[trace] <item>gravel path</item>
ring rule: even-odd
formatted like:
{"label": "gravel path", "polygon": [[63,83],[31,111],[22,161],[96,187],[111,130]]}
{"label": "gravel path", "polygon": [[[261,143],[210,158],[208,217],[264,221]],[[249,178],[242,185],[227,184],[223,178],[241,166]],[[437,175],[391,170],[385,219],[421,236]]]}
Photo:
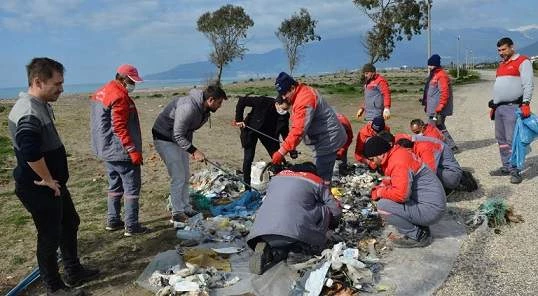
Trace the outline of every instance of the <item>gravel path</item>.
{"label": "gravel path", "polygon": [[[487,103],[491,96],[494,77],[494,72],[483,72],[481,77],[487,81],[459,87],[455,90],[456,114],[448,119],[447,127],[463,152],[456,156],[462,166],[472,168],[481,186],[476,192],[456,195],[449,198],[449,209],[461,223],[488,197],[496,196],[506,198],[517,214],[521,214],[526,222],[500,227],[500,234],[494,233],[493,229],[480,229],[470,232],[461,249],[460,254],[447,280],[435,295],[538,295],[538,236],[536,232],[538,228],[538,177],[538,142],[533,143],[533,151],[527,157],[526,168],[523,172],[524,182],[518,185],[511,184],[508,177],[490,177],[488,172],[500,166],[500,159],[497,145],[494,138],[494,123],[489,121]],[[534,102],[530,107],[538,114],[538,79],[535,79]]]}

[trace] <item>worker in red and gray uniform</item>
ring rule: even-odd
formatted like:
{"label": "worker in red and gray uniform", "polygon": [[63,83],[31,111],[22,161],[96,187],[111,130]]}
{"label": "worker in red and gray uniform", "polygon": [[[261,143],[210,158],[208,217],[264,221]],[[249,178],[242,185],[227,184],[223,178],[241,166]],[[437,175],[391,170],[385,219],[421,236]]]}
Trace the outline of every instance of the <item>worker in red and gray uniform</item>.
{"label": "worker in red and gray uniform", "polygon": [[166,165],[170,179],[170,197],[172,208],[170,223],[178,222],[185,223],[189,218],[198,214],[192,207],[190,203],[189,186],[190,171],[189,166],[189,155],[196,161],[204,162],[206,158],[203,152],[192,144],[194,132],[203,126],[208,121],[211,112],[216,112],[227,98],[226,94],[220,86],[210,85],[203,90],[199,89],[192,89],[187,96],[175,98],[165,106],[156,119],[152,128],[152,132],[155,148]]}
{"label": "worker in red and gray uniform", "polygon": [[445,141],[445,137],[444,136],[438,128],[433,124],[429,123],[425,123],[420,119],[413,119],[410,123],[410,130],[411,130],[413,134],[424,135],[422,136],[432,137],[440,140],[444,142]]}
{"label": "worker in red and gray uniform", "polygon": [[338,149],[337,154],[337,160],[339,160],[343,163],[347,164],[347,151],[353,140],[353,133],[351,123],[348,118],[344,115],[340,113],[336,113],[337,117],[339,121],[342,125],[346,131],[347,139],[344,145]]}
{"label": "worker in red and gray uniform", "polygon": [[393,241],[394,245],[402,248],[425,247],[431,243],[432,238],[429,226],[437,222],[443,216],[446,206],[446,196],[442,185],[437,177],[422,161],[417,158],[407,149],[398,145],[391,146],[386,140],[378,136],[374,136],[365,143],[364,156],[381,168],[385,177],[380,185],[373,188],[371,194],[371,199],[377,201],[377,209],[382,218],[388,223],[395,226],[403,236]]}
{"label": "worker in red and gray uniform", "polygon": [[449,147],[443,142],[435,138],[418,135],[410,136],[406,134],[397,134],[395,137],[396,143],[406,148],[408,148],[424,162],[439,178],[445,188],[451,190],[456,189],[462,180],[463,176],[463,171]]}
{"label": "worker in red and gray uniform", "polygon": [[290,76],[286,72],[281,72],[277,78],[275,83],[275,87],[279,95],[283,99],[280,103],[276,103],[277,110],[287,110],[292,109],[291,116],[291,128],[289,133],[281,145],[279,150],[273,154],[272,161],[273,164],[279,164],[284,160],[284,156],[290,151],[295,150],[303,138],[306,145],[311,147],[313,151],[316,166],[318,171],[318,175],[327,182],[331,181],[333,170],[337,155],[337,151],[346,143],[346,132],[343,126],[339,122],[335,112],[323,98],[319,92],[313,88],[302,83],[298,83]]}
{"label": "worker in red and gray uniform", "polygon": [[247,238],[247,243],[255,252],[250,260],[251,272],[260,274],[269,267],[286,258],[290,250],[308,253],[318,253],[326,247],[327,235],[330,225],[336,225],[341,213],[341,209],[338,203],[329,191],[329,187],[324,184],[324,180],[317,175],[315,166],[310,162],[296,165],[289,169],[280,172],[272,178],[268,185],[267,193],[261,206],[258,210],[253,225]]}
{"label": "worker in red and gray uniform", "polygon": [[522,177],[518,169],[510,164],[510,160],[512,151],[512,141],[516,118],[516,109],[520,109],[522,118],[525,118],[531,115],[530,105],[534,84],[534,79],[531,61],[526,57],[516,53],[513,46],[513,41],[506,37],[501,39],[497,43],[498,51],[502,60],[499,64],[496,74],[496,78],[493,89],[493,100],[488,104],[491,109],[491,119],[495,121],[495,137],[498,142],[502,166],[498,169],[489,172],[491,176],[500,176],[511,175],[510,182],[515,184],[522,183]]}
{"label": "worker in red and gray uniform", "polygon": [[377,73],[374,65],[368,63],[363,66],[362,72],[365,78],[364,91],[364,104],[358,110],[356,115],[359,119],[365,112],[365,120],[369,121],[378,116],[382,116],[386,120],[390,119],[391,96],[389,85],[386,79],[381,75]]}
{"label": "worker in red and gray uniform", "polygon": [[371,162],[363,155],[364,149],[364,145],[367,140],[372,137],[383,131],[390,132],[390,127],[385,124],[383,117],[379,116],[374,118],[371,122],[363,126],[357,135],[356,141],[356,145],[354,155],[356,161],[368,165],[371,169],[375,169],[375,165]]}
{"label": "worker in red and gray uniform", "polygon": [[[105,229],[109,231],[113,231],[125,228],[124,236],[130,236],[145,233],[149,230],[139,223],[139,198],[141,186],[142,142],[138,113],[134,102],[129,95],[134,89],[136,84],[143,81],[134,65],[124,64],[117,68],[115,79],[107,83],[91,97],[91,110],[90,121],[92,150],[99,158],[105,162],[109,184],[107,202],[107,221]],[[122,196],[124,200],[125,222],[120,217]]]}
{"label": "worker in red and gray uniform", "polygon": [[444,136],[445,137],[445,141],[454,153],[458,153],[459,149],[447,129],[445,123],[445,117],[453,115],[453,93],[452,88],[448,74],[441,66],[441,57],[437,54],[433,54],[428,60],[427,64],[430,70],[430,74],[425,84],[423,97],[421,101],[424,106],[424,109],[428,117],[429,123],[436,125]]}

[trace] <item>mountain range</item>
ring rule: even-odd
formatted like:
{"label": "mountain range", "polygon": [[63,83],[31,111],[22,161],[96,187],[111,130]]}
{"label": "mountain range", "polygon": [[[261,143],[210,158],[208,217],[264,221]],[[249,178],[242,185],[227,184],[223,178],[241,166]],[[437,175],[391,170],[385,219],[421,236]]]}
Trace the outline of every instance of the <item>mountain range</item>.
{"label": "mountain range", "polygon": [[[517,51],[530,56],[538,55],[538,29],[534,28],[523,30],[508,30],[500,28],[472,28],[470,29],[441,29],[432,31],[432,53],[438,53],[442,58],[442,65],[449,65],[459,59],[459,63],[471,63],[490,62],[498,60],[496,49],[496,41],[505,35],[513,39]],[[294,73],[310,74],[358,69],[369,60],[361,41],[361,33],[340,38],[324,39],[318,42],[309,43],[303,48],[299,64]],[[277,48],[264,53],[254,54],[247,54],[241,59],[235,60],[223,69],[223,79],[242,79],[269,76],[276,76],[279,72],[288,70],[287,59],[282,48]],[[413,67],[424,67],[427,59],[427,43],[426,31],[409,41],[405,40],[398,42],[390,60],[377,63],[377,68],[400,67],[404,66]],[[162,72],[146,75],[145,80],[200,79],[207,79],[213,76],[216,71],[215,67],[209,60],[191,63],[181,64]]]}

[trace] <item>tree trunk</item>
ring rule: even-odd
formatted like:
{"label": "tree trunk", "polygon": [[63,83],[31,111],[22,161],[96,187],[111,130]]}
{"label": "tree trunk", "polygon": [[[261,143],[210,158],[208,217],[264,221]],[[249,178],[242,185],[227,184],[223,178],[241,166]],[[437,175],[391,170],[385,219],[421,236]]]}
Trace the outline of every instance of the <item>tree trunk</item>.
{"label": "tree trunk", "polygon": [[221,83],[221,78],[223,67],[223,65],[219,65],[218,68],[218,73],[216,81],[216,84],[219,86],[223,85]]}

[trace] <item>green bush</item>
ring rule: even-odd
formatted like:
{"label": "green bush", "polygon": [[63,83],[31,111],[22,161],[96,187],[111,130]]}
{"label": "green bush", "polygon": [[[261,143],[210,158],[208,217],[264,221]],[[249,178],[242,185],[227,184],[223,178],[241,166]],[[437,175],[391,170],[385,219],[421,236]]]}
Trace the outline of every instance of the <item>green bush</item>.
{"label": "green bush", "polygon": [[[468,76],[469,72],[467,69],[461,68],[460,67],[459,73],[459,77],[461,77]],[[448,71],[451,76],[453,77],[457,77],[457,69],[455,68],[450,68]]]}

